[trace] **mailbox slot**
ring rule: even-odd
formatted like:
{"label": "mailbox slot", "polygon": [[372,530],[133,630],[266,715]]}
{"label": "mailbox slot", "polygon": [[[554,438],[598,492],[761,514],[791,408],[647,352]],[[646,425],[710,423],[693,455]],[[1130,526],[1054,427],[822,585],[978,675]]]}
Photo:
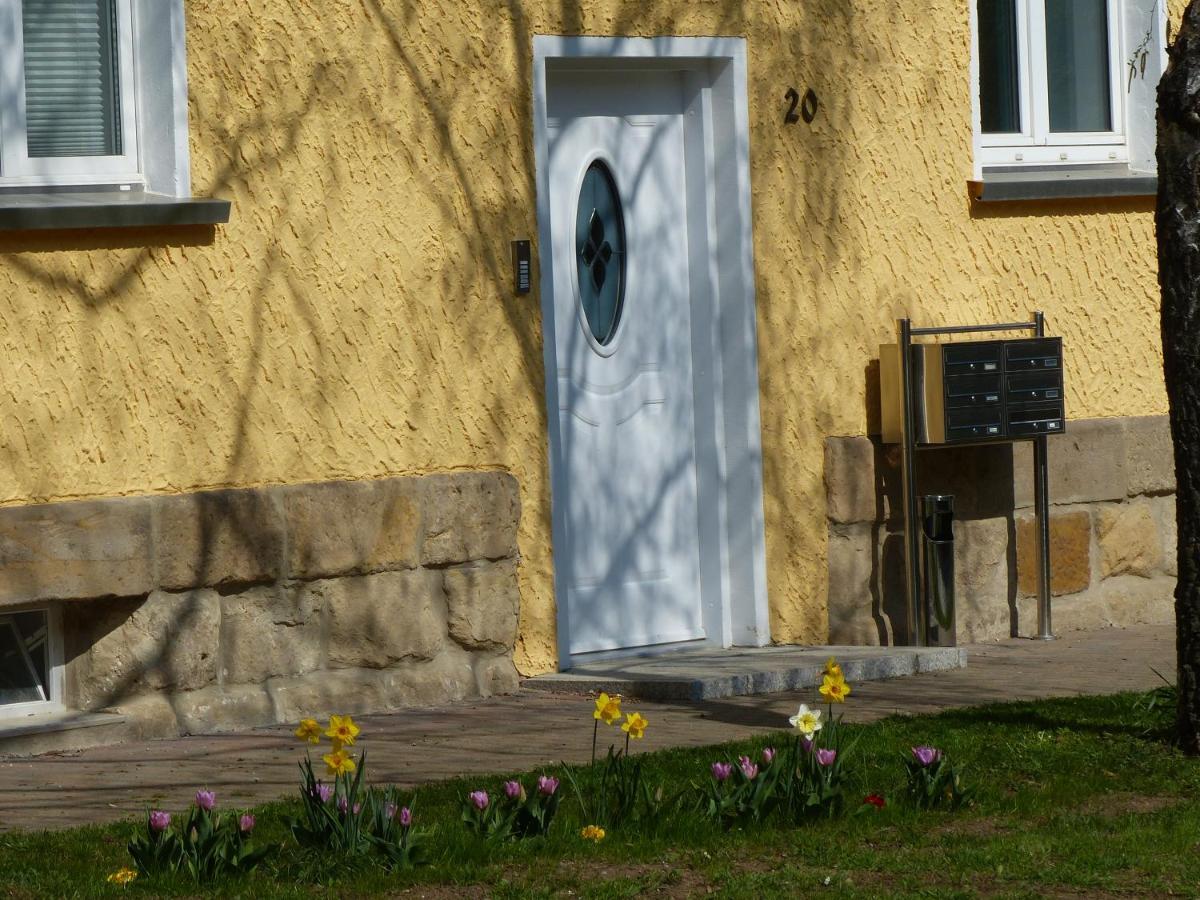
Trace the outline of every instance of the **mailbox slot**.
{"label": "mailbox slot", "polygon": [[1062,401],[1062,379],[1061,370],[1045,370],[1007,376],[1007,397],[1010,403],[1022,403],[1042,401]]}
{"label": "mailbox slot", "polygon": [[1064,427],[1063,418],[1063,407],[1061,403],[1029,404],[1010,408],[1007,418],[1008,434],[1013,437],[1031,436],[1050,433],[1061,433]]}
{"label": "mailbox slot", "polygon": [[1010,373],[1036,370],[1061,369],[1061,338],[1040,338],[1036,339],[1007,342],[1005,346],[1005,370]]}
{"label": "mailbox slot", "polygon": [[984,405],[1000,405],[1002,381],[999,374],[993,375],[970,375],[950,377],[946,378],[946,402],[947,408]]}
{"label": "mailbox slot", "polygon": [[959,375],[980,374],[993,372],[998,373],[1001,369],[1001,344],[997,342],[972,342],[956,345],[943,345],[944,374],[948,377]]}

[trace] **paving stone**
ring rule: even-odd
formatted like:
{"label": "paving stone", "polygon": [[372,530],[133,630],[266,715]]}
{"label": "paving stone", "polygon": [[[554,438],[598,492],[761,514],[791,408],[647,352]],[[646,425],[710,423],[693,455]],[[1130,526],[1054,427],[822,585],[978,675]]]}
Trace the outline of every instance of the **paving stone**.
{"label": "paving stone", "polygon": [[1129,496],[1151,494],[1174,493],[1176,485],[1173,448],[1168,415],[1132,417],[1124,419],[1125,433],[1127,492]]}
{"label": "paving stone", "polygon": [[601,690],[644,699],[664,701],[697,701],[747,695],[790,691],[818,686],[822,682],[825,662],[830,655],[836,655],[849,682],[873,680],[912,674],[922,665],[927,672],[966,664],[965,655],[936,648],[872,648],[835,646],[823,648],[775,647],[742,650],[681,652],[655,657],[593,663],[565,672],[539,676],[522,682],[526,689],[592,694]]}
{"label": "paving stone", "polygon": [[250,588],[221,598],[221,667],[224,684],[260,683],[273,676],[296,675],[319,668],[322,663],[322,607],[324,598],[320,590],[306,584],[290,583]]}
{"label": "paving stone", "polygon": [[81,708],[92,709],[109,706],[120,698],[143,689],[173,691],[197,689],[214,683],[217,672],[217,653],[220,619],[219,597],[214,590],[200,590],[181,594],[154,591],[145,600],[119,601],[97,608],[97,618],[92,632],[94,639],[85,661],[77,670],[77,698]]}
{"label": "paving stone", "polygon": [[150,502],[143,498],[118,498],[105,500],[67,502],[0,509],[0,607],[47,599],[83,599],[146,594],[155,587]]}
{"label": "paving stone", "polygon": [[[1057,512],[1052,509],[1050,519],[1051,596],[1061,596],[1086,590],[1090,586],[1092,574],[1091,557],[1091,520],[1088,510]],[[1018,592],[1022,596],[1034,596],[1037,592],[1037,573],[1038,547],[1035,518],[1031,515],[1023,515],[1016,520]]]}
{"label": "paving stone", "polygon": [[288,575],[293,578],[325,578],[345,574],[363,574],[389,570],[415,568],[419,563],[423,537],[420,479],[395,478],[372,481],[352,481],[297,485],[276,489],[282,503],[288,535]]}
{"label": "paving stone", "polygon": [[176,713],[181,732],[187,734],[202,734],[251,728],[274,722],[274,713],[272,699],[266,688],[260,685],[237,685],[222,687],[214,687],[171,695],[170,702]]}
{"label": "paving stone", "polygon": [[517,480],[507,472],[494,471],[430,475],[421,479],[422,507],[425,532],[421,550],[421,562],[425,565],[448,565],[486,559],[495,560],[517,556],[517,531],[519,519],[519,494]]}
{"label": "paving stone", "polygon": [[284,540],[282,516],[278,504],[267,489],[247,489],[210,491],[151,498],[155,507],[155,554],[158,585],[168,590],[182,590],[194,587],[260,583],[276,580],[281,575]]}
{"label": "paving stone", "polygon": [[446,633],[446,602],[441,571],[422,569],[329,579],[311,583],[308,589],[324,598],[328,619],[328,665],[335,668],[346,667],[383,668],[405,659],[432,659],[444,645]]}
{"label": "paving stone", "polygon": [[1096,533],[1099,555],[1099,569],[1102,577],[1126,574],[1148,577],[1163,570],[1163,540],[1150,504],[1143,500],[1100,507],[1096,514]]}
{"label": "paving stone", "polygon": [[476,563],[459,568],[445,569],[444,576],[448,613],[448,629],[450,637],[463,647],[469,649],[513,649],[517,637],[519,604],[520,597],[515,560],[505,560],[494,563]]}
{"label": "paving stone", "polygon": [[[296,716],[283,725],[230,734],[186,737],[152,743],[140,742],[29,759],[6,759],[0,770],[0,822],[34,830],[113,821],[135,822],[164,797],[182,804],[198,784],[217,790],[221,802],[247,806],[295,795],[296,763],[304,753],[291,734]],[[1174,670],[1174,629],[1166,625],[1061,633],[1060,639],[1049,643],[1017,639],[969,647],[970,666],[884,681],[855,683],[850,701],[838,710],[850,722],[869,722],[891,715],[935,712],[952,708],[1043,697],[1151,689],[1161,684],[1154,668],[1169,676]],[[533,770],[559,762],[586,763],[591,753],[591,698],[573,694],[523,690],[519,695],[421,709],[411,707],[393,715],[355,716],[363,731],[357,745],[369,753],[371,780],[408,789],[446,778]],[[703,746],[780,732],[800,702],[814,703],[814,690],[809,687],[793,693],[727,698],[698,704],[639,701],[636,707],[652,722],[640,750]],[[620,730],[604,730],[600,747],[620,740]]]}

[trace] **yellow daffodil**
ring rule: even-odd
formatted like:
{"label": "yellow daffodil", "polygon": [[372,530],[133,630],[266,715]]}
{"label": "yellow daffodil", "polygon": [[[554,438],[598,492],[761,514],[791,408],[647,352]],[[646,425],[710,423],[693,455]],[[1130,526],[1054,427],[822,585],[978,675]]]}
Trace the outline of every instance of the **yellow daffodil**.
{"label": "yellow daffodil", "polygon": [[843,678],[843,672],[835,657],[831,656],[826,662],[824,667],[823,674],[827,676],[831,676],[835,678]]}
{"label": "yellow daffodil", "polygon": [[137,878],[138,874],[135,870],[128,868],[121,868],[107,876],[107,882],[123,886]]}
{"label": "yellow daffodil", "polygon": [[830,702],[843,703],[845,699],[851,692],[851,688],[845,681],[843,677],[837,677],[826,675],[818,692]]}
{"label": "yellow daffodil", "polygon": [[627,715],[625,721],[621,727],[629,736],[635,739],[639,739],[643,738],[648,722],[640,713],[635,712]]}
{"label": "yellow daffodil", "polygon": [[801,704],[798,711],[797,715],[789,718],[789,723],[806,738],[811,740],[816,732],[822,729],[823,725],[820,721],[821,714],[820,710],[812,710],[805,704]]}
{"label": "yellow daffodil", "polygon": [[321,729],[319,724],[315,719],[309,718],[301,720],[298,728],[294,732],[295,736],[299,739],[315,745],[320,742]]}
{"label": "yellow daffodil", "polygon": [[593,825],[588,825],[581,830],[581,837],[586,840],[590,840],[597,843],[605,839],[606,833],[603,828]]}
{"label": "yellow daffodil", "polygon": [[322,757],[327,766],[328,774],[334,776],[354,773],[356,766],[353,757],[343,749],[339,749]]}
{"label": "yellow daffodil", "polygon": [[607,725],[611,725],[621,718],[621,699],[619,695],[610,696],[602,692],[595,702],[594,719],[601,720]]}
{"label": "yellow daffodil", "polygon": [[324,734],[338,742],[342,746],[349,746],[354,744],[356,738],[360,732],[360,728],[354,723],[351,716],[343,716],[331,715],[329,727]]}

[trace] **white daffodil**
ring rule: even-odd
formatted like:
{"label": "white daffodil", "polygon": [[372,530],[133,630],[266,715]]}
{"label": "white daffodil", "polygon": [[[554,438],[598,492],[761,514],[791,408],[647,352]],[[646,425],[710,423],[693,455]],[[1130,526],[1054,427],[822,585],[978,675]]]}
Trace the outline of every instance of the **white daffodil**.
{"label": "white daffodil", "polygon": [[806,738],[811,739],[816,732],[822,729],[821,716],[820,710],[811,709],[805,704],[801,704],[797,714],[789,719],[790,724]]}

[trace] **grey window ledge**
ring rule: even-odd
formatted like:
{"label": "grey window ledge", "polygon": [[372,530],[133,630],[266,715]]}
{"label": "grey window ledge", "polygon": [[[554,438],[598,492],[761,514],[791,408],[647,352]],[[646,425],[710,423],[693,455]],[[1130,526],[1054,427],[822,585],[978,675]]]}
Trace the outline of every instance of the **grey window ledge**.
{"label": "grey window ledge", "polygon": [[1135,173],[1124,167],[1106,167],[1068,169],[1043,168],[1017,171],[985,171],[982,180],[969,182],[971,197],[980,202],[1154,196],[1157,192],[1157,177],[1152,174]]}
{"label": "grey window ledge", "polygon": [[211,225],[229,222],[231,205],[229,201],[214,199],[180,198],[148,192],[99,191],[95,192],[39,192],[0,194],[0,231],[123,227]]}

